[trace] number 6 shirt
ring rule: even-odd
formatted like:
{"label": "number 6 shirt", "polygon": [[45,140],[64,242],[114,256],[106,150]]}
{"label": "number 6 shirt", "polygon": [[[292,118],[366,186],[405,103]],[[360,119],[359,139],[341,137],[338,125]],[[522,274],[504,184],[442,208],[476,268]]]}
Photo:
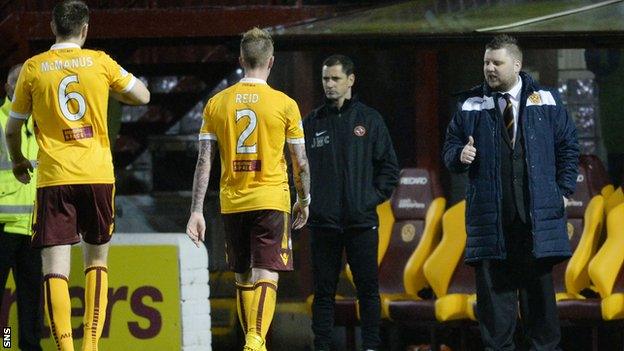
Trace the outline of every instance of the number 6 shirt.
{"label": "number 6 shirt", "polygon": [[268,209],[290,212],[290,198],[286,163],[284,157],[285,142],[293,144],[304,144],[304,136],[299,109],[295,101],[283,93],[271,88],[263,79],[243,78],[240,82],[220,92],[209,100],[204,110],[203,121],[199,136],[199,140],[215,140],[218,144],[221,162],[220,200],[222,213],[232,213]]}
{"label": "number 6 shirt", "polygon": [[20,73],[17,83],[10,114],[10,118],[27,119],[31,113],[35,123],[35,134],[39,145],[38,164],[38,187],[68,184],[114,184],[114,177],[107,122],[107,111],[109,90],[121,93],[129,91],[135,84],[136,78],[127,72],[104,52],[84,49],[73,43],[60,43],[52,46],[50,50],[35,56],[25,62]]}

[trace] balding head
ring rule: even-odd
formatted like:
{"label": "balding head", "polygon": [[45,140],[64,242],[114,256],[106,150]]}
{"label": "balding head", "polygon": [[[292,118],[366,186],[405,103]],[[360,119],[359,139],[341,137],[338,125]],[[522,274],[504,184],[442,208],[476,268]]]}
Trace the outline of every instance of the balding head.
{"label": "balding head", "polygon": [[22,67],[22,64],[17,64],[10,69],[8,74],[5,86],[5,90],[9,99],[12,99],[13,97],[14,92],[18,77]]}

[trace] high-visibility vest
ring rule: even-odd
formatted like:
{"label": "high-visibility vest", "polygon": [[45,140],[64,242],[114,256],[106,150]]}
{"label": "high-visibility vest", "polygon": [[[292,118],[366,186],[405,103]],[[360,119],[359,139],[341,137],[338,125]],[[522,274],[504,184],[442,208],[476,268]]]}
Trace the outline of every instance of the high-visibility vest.
{"label": "high-visibility vest", "polygon": [[[21,184],[14,176],[12,170],[12,163],[9,156],[6,141],[5,132],[11,105],[10,99],[5,98],[5,102],[0,109],[0,223],[4,224],[4,232],[11,233],[29,235],[32,233],[31,227],[33,207],[36,194],[36,171],[33,173],[29,184]],[[34,133],[34,129],[33,118],[29,118],[22,129],[22,152],[27,159],[35,166],[38,151],[38,147]]]}

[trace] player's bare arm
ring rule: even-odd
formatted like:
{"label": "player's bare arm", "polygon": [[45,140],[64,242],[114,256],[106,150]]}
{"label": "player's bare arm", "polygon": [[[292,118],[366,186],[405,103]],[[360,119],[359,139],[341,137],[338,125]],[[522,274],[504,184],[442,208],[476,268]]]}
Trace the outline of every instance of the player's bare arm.
{"label": "player's bare arm", "polygon": [[194,177],[192,192],[191,214],[187,225],[186,232],[193,242],[199,247],[199,242],[204,240],[206,226],[203,214],[203,208],[204,200],[208,185],[210,176],[211,166],[215,155],[216,141],[212,140],[199,140],[199,152]]}
{"label": "player's bare arm", "polygon": [[23,156],[21,149],[22,139],[21,131],[25,120],[14,118],[9,118],[6,129],[6,138],[9,154],[13,163],[13,172],[15,176],[20,182],[25,184],[29,183],[31,177],[29,173],[33,171],[32,163]]}
{"label": "player's bare arm", "polygon": [[132,88],[128,91],[124,93],[117,93],[113,91],[110,92],[110,96],[119,101],[125,104],[132,105],[144,105],[150,102],[150,93],[146,86],[140,79],[136,79],[135,83]]}
{"label": "player's bare arm", "polygon": [[308,207],[311,201],[310,192],[310,171],[305,149],[305,144],[288,144],[290,156],[292,161],[294,181],[297,194],[297,201],[293,207],[293,215],[294,219],[293,224],[293,229],[300,229],[306,224],[308,217],[309,211]]}

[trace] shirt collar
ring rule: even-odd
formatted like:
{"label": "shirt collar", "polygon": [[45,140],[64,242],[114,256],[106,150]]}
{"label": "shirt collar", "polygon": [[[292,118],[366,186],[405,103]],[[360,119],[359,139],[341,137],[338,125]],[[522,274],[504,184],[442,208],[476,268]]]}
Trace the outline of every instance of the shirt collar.
{"label": "shirt collar", "polygon": [[501,93],[501,96],[507,93],[511,96],[511,99],[515,101],[519,101],[522,87],[522,80],[518,75],[516,84],[509,90]]}
{"label": "shirt collar", "polygon": [[240,82],[245,83],[266,84],[268,83],[264,80],[257,78],[253,78],[245,77],[241,79]]}
{"label": "shirt collar", "polygon": [[72,48],[76,48],[80,49],[80,47],[78,44],[67,42],[63,42],[61,43],[57,43],[51,46],[50,50],[55,50]]}

